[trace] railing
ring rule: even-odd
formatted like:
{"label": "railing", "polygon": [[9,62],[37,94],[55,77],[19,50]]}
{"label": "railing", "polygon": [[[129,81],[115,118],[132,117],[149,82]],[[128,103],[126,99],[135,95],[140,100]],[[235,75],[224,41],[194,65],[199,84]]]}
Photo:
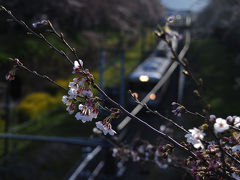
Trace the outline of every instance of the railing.
{"label": "railing", "polygon": [[37,141],[50,142],[59,143],[74,144],[84,146],[90,146],[94,147],[98,146],[107,147],[111,147],[111,145],[102,139],[100,138],[76,138],[58,137],[44,136],[26,135],[13,134],[5,133],[0,133],[0,139],[7,139],[24,140]]}

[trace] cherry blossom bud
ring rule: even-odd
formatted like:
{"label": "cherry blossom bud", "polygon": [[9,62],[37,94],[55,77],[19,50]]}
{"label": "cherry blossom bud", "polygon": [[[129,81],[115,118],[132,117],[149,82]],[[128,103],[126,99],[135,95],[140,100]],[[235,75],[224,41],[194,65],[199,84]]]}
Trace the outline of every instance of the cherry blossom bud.
{"label": "cherry blossom bud", "polygon": [[234,120],[232,116],[228,116],[226,119],[229,124],[233,124],[233,120]]}
{"label": "cherry blossom bud", "polygon": [[46,20],[43,20],[33,23],[32,24],[33,27],[36,28],[40,25],[47,25],[48,23],[48,21]]}
{"label": "cherry blossom bud", "polygon": [[112,156],[115,157],[117,157],[118,153],[118,149],[117,148],[113,148],[112,152]]}
{"label": "cherry blossom bud", "polygon": [[210,115],[210,117],[209,117],[211,122],[215,122],[216,118],[216,116],[214,115]]}
{"label": "cherry blossom bud", "polygon": [[6,80],[11,81],[15,79],[15,75],[16,69],[11,69],[13,70],[10,70],[6,76]]}
{"label": "cherry blossom bud", "polygon": [[162,152],[164,150],[163,146],[159,146],[158,149],[159,152]]}
{"label": "cherry blossom bud", "polygon": [[169,23],[173,23],[176,19],[175,16],[169,16],[167,19],[168,24]]}

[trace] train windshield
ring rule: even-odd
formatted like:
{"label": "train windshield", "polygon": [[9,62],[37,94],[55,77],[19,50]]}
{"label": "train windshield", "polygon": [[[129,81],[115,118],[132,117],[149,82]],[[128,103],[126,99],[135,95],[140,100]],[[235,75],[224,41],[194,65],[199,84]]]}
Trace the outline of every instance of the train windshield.
{"label": "train windshield", "polygon": [[141,92],[139,91],[144,92],[148,92],[152,90],[156,84],[156,82],[148,82],[144,83],[140,82],[129,82],[129,86],[128,89],[134,92]]}
{"label": "train windshield", "polygon": [[157,71],[157,66],[155,66],[151,65],[151,67],[149,64],[148,66],[144,66],[143,69],[143,70],[148,71]]}

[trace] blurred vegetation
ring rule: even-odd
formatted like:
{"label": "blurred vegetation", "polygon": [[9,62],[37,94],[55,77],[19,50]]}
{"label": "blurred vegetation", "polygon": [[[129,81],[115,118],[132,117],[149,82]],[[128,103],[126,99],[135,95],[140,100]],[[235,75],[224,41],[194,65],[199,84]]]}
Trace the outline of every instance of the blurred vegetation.
{"label": "blurred vegetation", "polygon": [[60,100],[59,98],[55,98],[47,93],[43,92],[38,92],[40,93],[33,93],[29,94],[22,100],[18,106],[18,109],[20,117],[18,118],[25,119],[31,119],[39,117],[44,112],[49,111],[57,105],[59,100]]}
{"label": "blurred vegetation", "polygon": [[240,93],[240,86],[239,82],[240,72],[239,70],[240,66],[240,55],[238,47],[240,43],[239,24],[239,19],[240,15],[239,11],[240,5],[239,1],[233,0],[212,0],[206,8],[201,12],[199,14],[192,29],[194,39],[190,47],[190,59],[199,75],[203,77],[204,85],[204,94],[207,100],[211,105],[212,112],[218,116],[225,117],[229,115],[237,115],[239,112],[240,101],[239,103]]}
{"label": "blurred vegetation", "polygon": [[234,115],[238,113],[239,109],[239,103],[238,99],[240,98],[239,89],[234,88],[236,83],[235,78],[238,74],[239,76],[238,69],[239,68],[234,62],[234,58],[236,57],[236,53],[232,52],[232,50],[227,47],[216,39],[195,39],[192,43],[190,50],[191,54],[191,59],[194,60],[195,67],[197,70],[198,77],[202,77],[204,82],[204,95],[207,101],[211,106],[211,112],[220,116],[224,117],[228,115]]}

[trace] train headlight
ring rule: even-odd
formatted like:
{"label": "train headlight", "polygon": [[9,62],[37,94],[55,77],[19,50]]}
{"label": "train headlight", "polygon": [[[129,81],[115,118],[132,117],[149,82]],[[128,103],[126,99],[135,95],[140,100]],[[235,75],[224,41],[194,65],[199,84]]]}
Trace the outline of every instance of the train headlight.
{"label": "train headlight", "polygon": [[140,81],[143,82],[148,82],[149,81],[149,77],[146,75],[141,75],[139,78]]}
{"label": "train headlight", "polygon": [[132,92],[132,96],[134,96],[134,97],[138,98],[138,93],[134,92],[133,94]]}
{"label": "train headlight", "polygon": [[149,96],[151,100],[155,100],[156,98],[156,94],[152,93],[153,94],[149,94],[151,95]]}

